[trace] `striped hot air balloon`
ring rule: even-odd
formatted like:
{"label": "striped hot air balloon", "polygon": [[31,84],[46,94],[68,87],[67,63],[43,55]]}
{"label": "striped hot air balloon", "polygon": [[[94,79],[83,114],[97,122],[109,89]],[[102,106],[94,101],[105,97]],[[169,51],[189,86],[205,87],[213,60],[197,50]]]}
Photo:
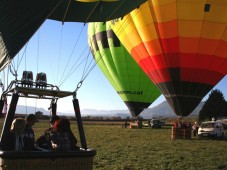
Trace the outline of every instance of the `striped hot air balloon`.
{"label": "striped hot air balloon", "polygon": [[141,8],[136,9],[122,19],[112,21],[112,26],[114,31],[120,40],[136,61],[151,79],[159,88],[164,95],[166,99],[177,115],[182,116],[186,116],[190,114],[200,102],[207,93],[222,79],[227,72],[227,1],[219,0],[149,0],[144,4],[139,7]]}

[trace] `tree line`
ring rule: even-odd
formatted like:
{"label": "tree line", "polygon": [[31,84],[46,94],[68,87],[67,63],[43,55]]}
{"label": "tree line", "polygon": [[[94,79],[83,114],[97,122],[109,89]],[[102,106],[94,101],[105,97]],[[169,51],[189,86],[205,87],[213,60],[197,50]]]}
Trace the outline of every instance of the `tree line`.
{"label": "tree line", "polygon": [[208,98],[205,102],[202,108],[199,113],[198,120],[199,122],[211,120],[217,120],[219,118],[227,117],[227,101],[225,99],[223,94],[220,90],[216,89],[214,90],[212,90]]}

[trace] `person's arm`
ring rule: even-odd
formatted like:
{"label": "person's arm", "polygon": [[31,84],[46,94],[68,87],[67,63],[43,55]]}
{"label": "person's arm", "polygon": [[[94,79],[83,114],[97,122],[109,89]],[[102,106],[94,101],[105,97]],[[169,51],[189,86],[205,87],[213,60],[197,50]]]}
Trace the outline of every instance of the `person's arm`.
{"label": "person's arm", "polygon": [[69,132],[70,136],[70,141],[72,146],[76,146],[77,144],[77,140],[73,133],[72,132],[72,131]]}

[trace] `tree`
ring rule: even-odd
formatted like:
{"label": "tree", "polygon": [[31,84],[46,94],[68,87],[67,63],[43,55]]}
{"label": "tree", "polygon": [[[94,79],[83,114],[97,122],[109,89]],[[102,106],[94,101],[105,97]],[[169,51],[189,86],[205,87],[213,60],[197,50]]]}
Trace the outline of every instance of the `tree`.
{"label": "tree", "polygon": [[212,118],[215,118],[216,121],[218,116],[219,117],[223,115],[225,115],[226,101],[225,101],[223,93],[219,90],[215,89],[214,91],[213,89],[209,95],[209,98],[206,100],[204,105],[200,111],[199,116],[199,120],[200,122],[209,119],[207,120],[212,120]]}

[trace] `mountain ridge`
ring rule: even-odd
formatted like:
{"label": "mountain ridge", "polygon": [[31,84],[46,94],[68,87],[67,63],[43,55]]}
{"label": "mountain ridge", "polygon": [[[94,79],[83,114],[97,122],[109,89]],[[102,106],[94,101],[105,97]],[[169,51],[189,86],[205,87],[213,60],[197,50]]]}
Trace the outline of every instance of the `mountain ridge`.
{"label": "mountain ridge", "polygon": [[[149,119],[155,117],[176,117],[176,115],[171,108],[167,102],[168,101],[164,101],[158,105],[151,108],[146,108],[148,109],[143,110],[139,116],[143,117],[145,119]],[[93,117],[119,117],[124,118],[131,117],[129,110],[105,110],[87,109],[82,109],[81,112],[82,117],[88,116]],[[32,113],[34,113],[38,111],[42,112],[45,115],[50,115],[50,111],[46,110],[43,108],[37,108],[30,106],[24,106],[18,105],[16,111],[16,113],[22,114],[23,113],[24,114],[25,112],[29,114]],[[204,104],[203,100],[194,110],[189,116],[198,116],[199,112]],[[73,113],[68,113],[58,112],[59,115],[64,115],[71,116],[75,114]]]}

